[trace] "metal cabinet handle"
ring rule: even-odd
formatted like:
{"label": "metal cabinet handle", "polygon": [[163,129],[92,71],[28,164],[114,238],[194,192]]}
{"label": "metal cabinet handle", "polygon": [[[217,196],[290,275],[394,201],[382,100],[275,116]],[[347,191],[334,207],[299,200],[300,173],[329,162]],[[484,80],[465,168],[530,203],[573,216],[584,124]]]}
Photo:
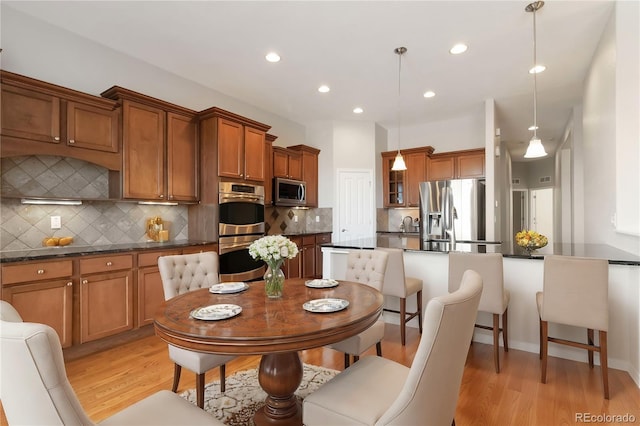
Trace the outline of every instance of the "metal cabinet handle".
{"label": "metal cabinet handle", "polygon": [[60,139],[60,137],[59,136],[55,136],[53,139],[56,141],[59,141]]}
{"label": "metal cabinet handle", "polygon": [[75,140],[74,139],[70,139],[69,142],[69,144],[75,144]]}
{"label": "metal cabinet handle", "polygon": [[158,196],[160,197],[158,198],[164,198],[164,195],[162,194]]}
{"label": "metal cabinet handle", "polygon": [[86,279],[85,278],[82,282],[82,284],[88,284],[88,280]]}
{"label": "metal cabinet handle", "polygon": [[107,261],[106,264],[106,266],[110,267],[114,265],[113,264],[111,261]]}
{"label": "metal cabinet handle", "polygon": [[68,281],[66,285],[68,286],[72,286],[73,284],[71,281],[69,283]]}
{"label": "metal cabinet handle", "polygon": [[45,270],[43,269],[38,269],[37,272],[38,275],[41,275],[45,273]]}

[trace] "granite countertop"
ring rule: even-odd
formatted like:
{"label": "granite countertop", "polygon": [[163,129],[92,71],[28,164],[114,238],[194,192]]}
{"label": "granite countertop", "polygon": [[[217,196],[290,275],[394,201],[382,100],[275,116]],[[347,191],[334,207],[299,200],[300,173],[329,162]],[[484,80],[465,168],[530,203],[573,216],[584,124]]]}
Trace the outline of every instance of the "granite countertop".
{"label": "granite countertop", "polygon": [[0,263],[4,263],[34,260],[39,260],[79,256],[125,252],[136,250],[157,250],[177,248],[189,246],[212,244],[217,243],[212,241],[176,240],[175,241],[159,242],[135,243],[105,245],[87,246],[76,246],[72,245],[63,247],[45,247],[36,249],[26,250],[4,251],[0,252]]}
{"label": "granite countertop", "polygon": [[[542,260],[548,254],[607,259],[610,264],[616,264],[640,266],[640,256],[603,244],[569,244],[557,243],[538,250],[529,256],[521,247],[510,244],[490,243],[486,244],[470,243],[457,243],[454,251],[485,253],[501,253],[505,257]],[[446,253],[450,252],[449,243],[433,243],[427,248],[420,248],[420,239],[408,233],[388,233],[378,233],[377,237],[364,238],[355,240],[322,244],[322,247],[329,247],[347,249],[372,249],[376,247],[390,247],[401,248],[407,251],[419,251],[437,253]]]}

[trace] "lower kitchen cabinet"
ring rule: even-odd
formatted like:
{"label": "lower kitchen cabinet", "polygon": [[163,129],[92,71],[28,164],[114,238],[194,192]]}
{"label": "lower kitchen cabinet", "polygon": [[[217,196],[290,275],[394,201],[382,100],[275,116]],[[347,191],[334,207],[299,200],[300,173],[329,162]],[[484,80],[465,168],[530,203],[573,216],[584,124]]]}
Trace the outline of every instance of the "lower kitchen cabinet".
{"label": "lower kitchen cabinet", "polygon": [[158,258],[161,256],[178,255],[181,251],[177,250],[176,251],[146,252],[138,254],[137,293],[137,326],[141,326],[153,323],[153,319],[156,312],[165,299],[162,282],[159,271],[158,264]]}
{"label": "lower kitchen cabinet", "polygon": [[80,271],[81,275],[80,294],[80,343],[84,343],[123,332],[134,328],[133,271],[133,254],[106,256],[80,260]]}
{"label": "lower kitchen cabinet", "polygon": [[295,258],[291,259],[287,259],[283,264],[283,271],[287,279],[292,278],[302,278],[302,237],[298,236],[294,237],[288,237],[294,243],[295,243],[298,248],[299,253]]}
{"label": "lower kitchen cabinet", "polygon": [[315,278],[322,278],[323,270],[323,265],[322,244],[329,243],[331,242],[331,233],[325,233],[321,234],[316,234],[315,239]]}
{"label": "lower kitchen cabinet", "polygon": [[63,260],[61,261],[46,261],[6,265],[2,265],[2,299],[10,303],[18,312],[24,321],[42,323],[51,326],[57,333],[60,339],[62,347],[70,347],[73,343],[72,327],[73,307],[73,265],[71,260]]}
{"label": "lower kitchen cabinet", "polygon": [[289,237],[291,241],[297,245],[299,251],[298,255],[294,259],[290,259],[285,262],[283,266],[283,270],[286,278],[318,278],[322,277],[322,259],[321,244],[327,243],[331,241],[331,233],[323,233],[321,234],[309,234],[301,236]]}
{"label": "lower kitchen cabinet", "polygon": [[308,278],[306,277],[312,278],[316,276],[315,267],[315,235],[306,235],[302,237],[301,259],[302,267],[302,278]]}

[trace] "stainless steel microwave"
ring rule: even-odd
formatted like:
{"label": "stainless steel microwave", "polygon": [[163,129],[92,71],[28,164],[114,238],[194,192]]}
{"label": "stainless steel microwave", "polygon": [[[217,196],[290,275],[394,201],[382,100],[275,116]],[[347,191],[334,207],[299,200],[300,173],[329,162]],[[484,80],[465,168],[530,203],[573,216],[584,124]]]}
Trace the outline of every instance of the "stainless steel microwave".
{"label": "stainless steel microwave", "polygon": [[273,201],[276,206],[306,206],[306,182],[302,181],[283,178],[274,178],[274,183],[273,188],[274,194]]}

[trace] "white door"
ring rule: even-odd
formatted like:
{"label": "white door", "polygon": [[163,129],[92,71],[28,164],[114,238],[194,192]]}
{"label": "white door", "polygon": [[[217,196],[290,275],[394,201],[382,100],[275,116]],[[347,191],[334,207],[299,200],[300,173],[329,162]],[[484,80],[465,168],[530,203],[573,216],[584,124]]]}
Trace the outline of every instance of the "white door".
{"label": "white door", "polygon": [[534,189],[530,191],[531,196],[530,205],[530,211],[531,215],[530,224],[530,228],[546,236],[548,240],[548,247],[552,246],[554,237],[553,232],[553,188],[545,188],[543,189]]}
{"label": "white door", "polygon": [[364,238],[370,238],[375,236],[375,228],[374,224],[375,212],[373,188],[373,174],[371,170],[365,169],[338,169],[336,195],[337,222],[334,226],[333,236],[336,241],[346,241]]}

